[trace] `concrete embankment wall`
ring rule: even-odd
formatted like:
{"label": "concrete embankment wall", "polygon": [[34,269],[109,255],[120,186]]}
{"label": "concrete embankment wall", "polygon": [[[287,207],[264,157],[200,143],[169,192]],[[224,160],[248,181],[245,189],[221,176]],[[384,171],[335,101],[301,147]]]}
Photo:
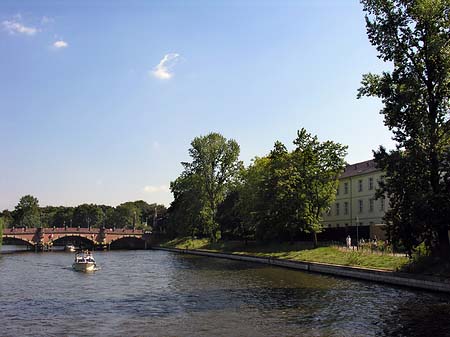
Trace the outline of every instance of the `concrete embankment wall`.
{"label": "concrete embankment wall", "polygon": [[424,279],[409,274],[363,268],[325,264],[313,262],[304,262],[281,259],[258,257],[247,255],[223,253],[194,250],[171,248],[154,247],[151,249],[168,251],[187,254],[221,258],[243,261],[267,264],[287,268],[345,277],[395,285],[409,287],[426,290],[436,291],[450,293],[450,283],[444,282],[430,278]]}

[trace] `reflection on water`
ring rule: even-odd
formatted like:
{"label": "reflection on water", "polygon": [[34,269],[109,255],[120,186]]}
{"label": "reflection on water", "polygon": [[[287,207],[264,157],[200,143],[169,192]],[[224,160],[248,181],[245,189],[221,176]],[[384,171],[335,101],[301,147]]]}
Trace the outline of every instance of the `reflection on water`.
{"label": "reflection on water", "polygon": [[422,336],[431,332],[437,336],[450,335],[450,298],[441,294],[428,293],[277,268],[263,265],[154,251],[116,251],[112,252],[96,252],[95,257],[101,270],[87,274],[73,272],[70,267],[73,257],[71,253],[26,253],[0,256],[0,336],[104,336],[326,336]]}
{"label": "reflection on water", "polygon": [[9,252],[25,251],[29,250],[28,246],[26,245],[2,245],[0,251],[2,252],[11,253]]}

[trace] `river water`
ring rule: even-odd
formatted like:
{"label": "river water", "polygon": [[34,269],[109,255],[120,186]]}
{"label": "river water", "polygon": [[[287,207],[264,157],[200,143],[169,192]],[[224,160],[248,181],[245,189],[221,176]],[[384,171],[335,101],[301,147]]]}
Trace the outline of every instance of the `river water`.
{"label": "river water", "polygon": [[332,277],[249,263],[157,251],[111,251],[94,253],[100,270],[89,274],[74,272],[71,268],[73,254],[61,252],[36,253],[26,252],[0,255],[0,336],[430,336],[450,336],[450,296]]}

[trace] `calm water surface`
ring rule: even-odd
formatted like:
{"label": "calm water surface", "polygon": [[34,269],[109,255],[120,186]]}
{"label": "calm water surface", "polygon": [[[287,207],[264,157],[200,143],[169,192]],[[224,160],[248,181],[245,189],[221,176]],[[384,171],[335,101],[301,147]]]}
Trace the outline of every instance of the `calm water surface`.
{"label": "calm water surface", "polygon": [[101,270],[90,274],[78,273],[71,270],[73,254],[60,252],[46,253],[24,253],[0,255],[0,336],[434,336],[450,336],[450,297],[442,294],[430,293],[276,268],[262,265],[178,254],[160,251],[113,251],[94,253]]}

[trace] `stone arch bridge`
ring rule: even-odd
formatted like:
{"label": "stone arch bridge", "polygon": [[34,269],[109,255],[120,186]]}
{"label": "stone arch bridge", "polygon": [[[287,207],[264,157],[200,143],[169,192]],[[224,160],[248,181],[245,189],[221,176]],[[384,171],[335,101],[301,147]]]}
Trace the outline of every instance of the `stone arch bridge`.
{"label": "stone arch bridge", "polygon": [[10,243],[18,243],[25,244],[36,250],[49,250],[52,246],[61,245],[73,241],[85,243],[93,249],[108,249],[113,245],[127,242],[135,244],[131,246],[147,249],[150,245],[151,233],[143,230],[133,229],[117,229],[68,227],[58,228],[6,228],[3,232],[3,241]]}

